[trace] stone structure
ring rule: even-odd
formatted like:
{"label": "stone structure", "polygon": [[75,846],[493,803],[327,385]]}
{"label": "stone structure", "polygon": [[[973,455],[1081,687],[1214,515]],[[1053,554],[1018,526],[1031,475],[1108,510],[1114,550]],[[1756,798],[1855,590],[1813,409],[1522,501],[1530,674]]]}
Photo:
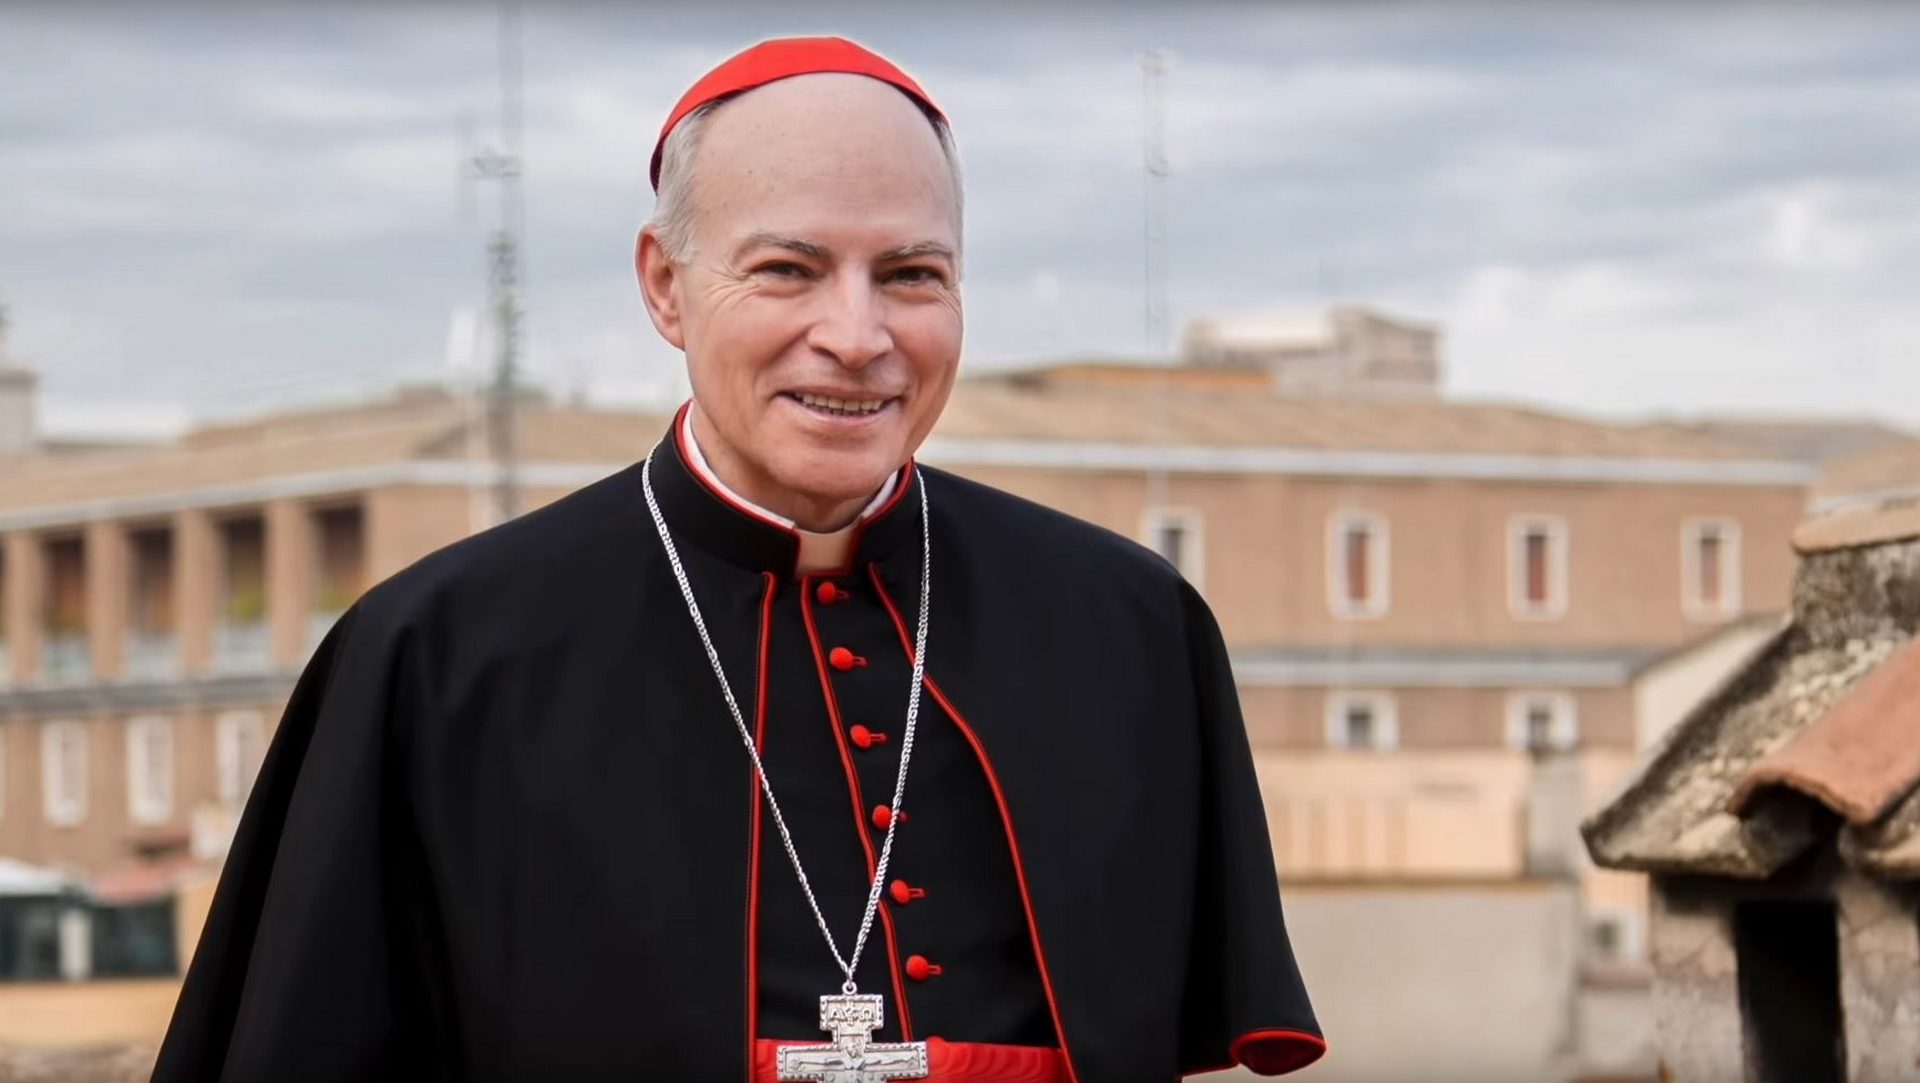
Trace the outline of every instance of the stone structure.
{"label": "stone structure", "polygon": [[1920,506],[1907,503],[1813,520],[1795,535],[1802,562],[1794,585],[1792,619],[1747,663],[1689,714],[1620,795],[1583,827],[1592,855],[1602,866],[1653,873],[1652,959],[1662,1079],[1678,1083],[1892,1083],[1914,1079],[1920,1068],[1920,889],[1920,593]]}
{"label": "stone structure", "polygon": [[1310,318],[1198,319],[1184,327],[1180,348],[1182,362],[1191,366],[1265,369],[1275,390],[1283,394],[1388,395],[1430,397],[1438,394],[1441,380],[1440,333],[1436,327],[1388,316],[1360,305],[1340,304]]}

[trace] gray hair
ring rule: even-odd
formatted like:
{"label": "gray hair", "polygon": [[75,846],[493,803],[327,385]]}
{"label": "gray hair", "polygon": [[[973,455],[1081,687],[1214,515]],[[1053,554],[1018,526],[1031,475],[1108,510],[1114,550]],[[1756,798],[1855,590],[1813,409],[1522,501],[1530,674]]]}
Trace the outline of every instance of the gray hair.
{"label": "gray hair", "polygon": [[[689,114],[676,125],[663,144],[655,208],[650,223],[666,256],[677,264],[692,256],[694,227],[693,189],[695,156],[704,128],[712,113],[732,99],[725,98],[703,105]],[[950,126],[943,118],[927,113],[947,165],[955,195],[956,233],[963,220],[964,203],[960,160]]]}

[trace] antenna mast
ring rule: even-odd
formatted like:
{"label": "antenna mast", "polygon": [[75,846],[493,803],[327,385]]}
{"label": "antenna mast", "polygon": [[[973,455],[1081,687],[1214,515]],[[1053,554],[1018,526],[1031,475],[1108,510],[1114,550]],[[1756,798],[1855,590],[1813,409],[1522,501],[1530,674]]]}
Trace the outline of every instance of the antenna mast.
{"label": "antenna mast", "polygon": [[[1144,130],[1143,135],[1143,332],[1147,358],[1160,369],[1153,398],[1151,439],[1157,446],[1167,444],[1167,410],[1168,392],[1164,353],[1167,349],[1166,197],[1165,190],[1170,169],[1165,146],[1167,55],[1159,49],[1148,49],[1142,56]],[[1166,504],[1167,478],[1163,459],[1155,457],[1147,475],[1147,504],[1157,513]]]}
{"label": "antenna mast", "polygon": [[1143,215],[1144,333],[1148,356],[1157,357],[1166,347],[1166,323],[1167,313],[1165,187],[1170,170],[1165,147],[1167,55],[1155,48],[1144,53],[1141,60],[1145,117],[1143,155],[1144,185]]}
{"label": "antenna mast", "polygon": [[522,321],[520,267],[523,212],[519,181],[521,174],[521,103],[520,8],[510,0],[499,8],[500,145],[477,150],[471,161],[474,178],[496,182],[499,196],[498,225],[489,243],[489,309],[495,324],[495,368],[487,399],[487,444],[496,468],[493,505],[495,523],[513,518],[519,511],[519,455],[517,425],[519,352]]}

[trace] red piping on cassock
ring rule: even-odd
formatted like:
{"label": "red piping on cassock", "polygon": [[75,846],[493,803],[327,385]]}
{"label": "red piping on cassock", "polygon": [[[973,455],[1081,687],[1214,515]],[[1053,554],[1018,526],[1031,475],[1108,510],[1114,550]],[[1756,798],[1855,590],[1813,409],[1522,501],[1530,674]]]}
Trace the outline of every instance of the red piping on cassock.
{"label": "red piping on cassock", "polygon": [[[926,690],[943,709],[971,746],[984,772],[996,802],[1006,834],[1040,976],[1071,1083],[1079,1083],[1064,1028],[1024,870],[1019,844],[1006,798],[985,748],[972,728],[938,687],[930,674],[924,674]],[[876,591],[892,620],[910,662],[913,658],[913,645],[899,611],[889,596],[880,577],[877,564],[870,564],[868,570]]]}
{"label": "red piping on cassock", "polygon": [[[818,575],[810,574],[802,578],[800,592],[802,612],[834,735],[847,780],[851,800],[870,879],[877,874],[877,857],[868,828],[867,813],[832,685],[819,635],[813,619],[810,587]],[[895,932],[889,910],[883,906],[877,910],[888,948],[891,981],[894,987],[903,1040],[912,1040],[910,1008],[906,998]]]}
{"label": "red piping on cassock", "polygon": [[[746,1057],[750,1072],[755,1062],[757,1043],[757,1004],[758,880],[761,827],[760,811],[762,795],[759,777],[750,777],[752,801],[749,866],[747,945]],[[776,578],[771,572],[763,574],[764,583],[757,673],[754,738],[756,751],[764,749],[767,674],[768,670],[772,609],[776,587]]]}

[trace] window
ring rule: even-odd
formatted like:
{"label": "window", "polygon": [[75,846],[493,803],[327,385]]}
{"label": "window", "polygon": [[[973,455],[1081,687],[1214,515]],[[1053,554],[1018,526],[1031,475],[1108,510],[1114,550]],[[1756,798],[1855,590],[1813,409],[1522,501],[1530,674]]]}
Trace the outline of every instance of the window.
{"label": "window", "polygon": [[91,958],[90,977],[101,978],[166,976],[178,974],[178,952],[176,942],[176,901],[169,897],[157,901],[119,905],[104,904],[95,906],[90,914]]}
{"label": "window", "polygon": [[1637,962],[1644,959],[1644,946],[1642,942],[1642,920],[1640,914],[1628,911],[1594,913],[1588,923],[1588,944],[1589,960],[1596,963],[1618,963]]}
{"label": "window", "polygon": [[1740,533],[1738,523],[1728,519],[1692,519],[1682,525],[1682,574],[1683,608],[1687,616],[1696,619],[1717,619],[1738,615],[1741,606]]}
{"label": "window", "polygon": [[178,667],[178,643],[176,635],[173,531],[166,527],[146,527],[128,532],[127,613],[122,670],[124,677],[137,680],[163,680],[176,676]]}
{"label": "window", "polygon": [[1335,616],[1347,619],[1375,618],[1386,614],[1389,603],[1389,534],[1385,518],[1370,512],[1345,510],[1335,512],[1328,521],[1328,595],[1330,609]]}
{"label": "window", "polygon": [[1381,692],[1347,692],[1331,694],[1328,698],[1326,712],[1326,743],[1332,748],[1391,750],[1398,746],[1398,726],[1396,705],[1390,693]]}
{"label": "window", "polygon": [[1572,694],[1557,692],[1521,692],[1510,695],[1507,700],[1507,739],[1510,747],[1531,752],[1562,751],[1574,748],[1578,740],[1577,707]]}
{"label": "window", "polygon": [[171,633],[174,629],[174,549],[171,529],[163,527],[133,530],[128,537],[129,559],[127,624],[132,632],[153,635]]}
{"label": "window", "polygon": [[1509,560],[1509,610],[1517,617],[1525,619],[1556,619],[1564,615],[1567,604],[1567,533],[1564,519],[1554,516],[1516,516],[1510,523]]}
{"label": "window", "polygon": [[172,817],[174,771],[173,729],[171,719],[158,716],[147,716],[130,719],[126,728],[129,814],[136,824],[159,824],[167,822]]}
{"label": "window", "polygon": [[221,673],[256,672],[270,667],[272,651],[271,636],[267,621],[265,532],[263,519],[255,514],[225,520],[219,524],[222,575],[220,609],[214,632],[214,668]]}
{"label": "window", "polygon": [[81,537],[70,536],[46,540],[41,619],[45,634],[41,645],[40,678],[44,683],[71,684],[83,682],[91,678],[90,646],[87,633],[87,614],[88,608],[85,542]]}
{"label": "window", "polygon": [[362,594],[365,571],[364,515],[358,504],[318,509],[313,512],[316,553],[314,612],[332,617],[341,615]]}
{"label": "window", "polygon": [[1159,507],[1149,508],[1143,517],[1142,532],[1144,542],[1166,559],[1196,588],[1201,586],[1204,561],[1202,517],[1197,510]]}
{"label": "window", "polygon": [[42,759],[42,787],[45,818],[48,823],[57,826],[75,826],[85,819],[87,808],[87,736],[85,722],[63,720],[44,722],[40,735]]}
{"label": "window", "polygon": [[220,802],[236,810],[244,804],[260,765],[264,750],[263,723],[258,711],[232,711],[220,715],[216,721],[216,747],[219,794]]}

